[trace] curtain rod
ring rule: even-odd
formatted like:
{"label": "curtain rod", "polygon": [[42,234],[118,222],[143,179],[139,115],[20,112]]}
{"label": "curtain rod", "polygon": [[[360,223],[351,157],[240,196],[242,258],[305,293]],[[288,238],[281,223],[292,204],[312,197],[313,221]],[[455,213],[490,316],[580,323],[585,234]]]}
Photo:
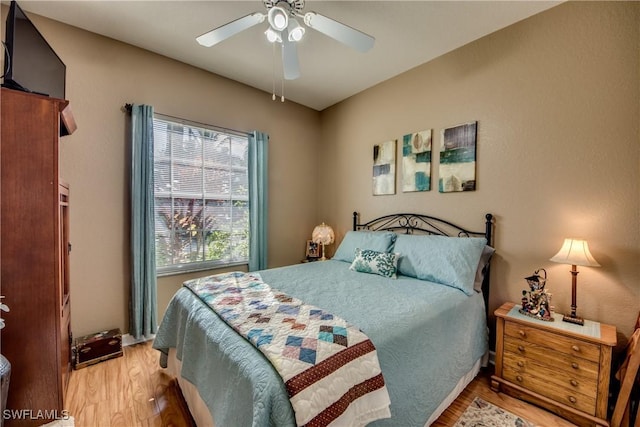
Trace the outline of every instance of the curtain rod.
{"label": "curtain rod", "polygon": [[[157,115],[176,120],[184,123],[188,123],[198,125],[232,133],[241,134],[251,134],[252,132],[242,130],[232,129],[220,126],[202,123],[189,120],[182,118],[169,115],[157,112]],[[121,107],[121,111],[130,114],[132,110],[133,104],[127,103]]]}

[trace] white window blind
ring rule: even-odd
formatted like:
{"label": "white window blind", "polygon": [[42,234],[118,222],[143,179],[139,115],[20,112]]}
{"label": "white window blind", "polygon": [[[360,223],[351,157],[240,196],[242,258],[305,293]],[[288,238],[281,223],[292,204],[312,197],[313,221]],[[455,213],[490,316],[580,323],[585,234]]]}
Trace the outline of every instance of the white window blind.
{"label": "white window blind", "polygon": [[201,270],[228,265],[248,262],[248,225],[249,217],[248,194],[248,140],[247,135],[156,114],[154,118],[155,239],[157,271],[159,275]]}

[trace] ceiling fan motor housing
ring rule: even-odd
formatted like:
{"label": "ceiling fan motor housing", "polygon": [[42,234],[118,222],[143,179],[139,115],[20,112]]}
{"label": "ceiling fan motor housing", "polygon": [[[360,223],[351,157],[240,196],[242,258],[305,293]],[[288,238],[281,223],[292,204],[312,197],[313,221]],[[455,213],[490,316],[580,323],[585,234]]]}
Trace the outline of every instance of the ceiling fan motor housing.
{"label": "ceiling fan motor housing", "polygon": [[278,6],[283,8],[287,11],[293,16],[301,13],[304,8],[305,4],[305,0],[263,0],[263,3],[266,9],[269,10],[274,7]]}

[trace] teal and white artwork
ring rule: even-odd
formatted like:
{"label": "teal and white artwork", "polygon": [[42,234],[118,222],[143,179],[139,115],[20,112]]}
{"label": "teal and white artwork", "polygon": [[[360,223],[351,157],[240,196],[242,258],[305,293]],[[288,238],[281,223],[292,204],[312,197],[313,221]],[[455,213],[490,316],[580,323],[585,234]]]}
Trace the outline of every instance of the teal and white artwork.
{"label": "teal and white artwork", "polygon": [[373,195],[390,195],[395,194],[395,170],[396,148],[396,141],[393,140],[374,145],[373,154]]}
{"label": "teal and white artwork", "polygon": [[432,129],[422,131],[405,135],[403,137],[402,154],[403,152],[402,192],[410,192],[429,191],[431,188],[431,159]]}
{"label": "teal and white artwork", "polygon": [[471,191],[475,191],[476,187],[476,177],[475,173],[476,163],[476,148],[477,122],[470,122],[449,128],[443,129],[441,133],[440,161],[439,170],[439,189],[440,193]]}

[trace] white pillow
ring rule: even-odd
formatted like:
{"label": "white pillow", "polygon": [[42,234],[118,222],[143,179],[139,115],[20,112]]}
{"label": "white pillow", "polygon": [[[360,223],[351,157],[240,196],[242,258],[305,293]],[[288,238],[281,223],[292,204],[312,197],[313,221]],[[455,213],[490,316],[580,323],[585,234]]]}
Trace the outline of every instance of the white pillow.
{"label": "white pillow", "polygon": [[483,250],[479,261],[475,276],[474,285],[474,290],[477,292],[481,292],[485,274],[486,274],[489,264],[491,258],[495,252],[495,250],[493,247],[486,245]]}

